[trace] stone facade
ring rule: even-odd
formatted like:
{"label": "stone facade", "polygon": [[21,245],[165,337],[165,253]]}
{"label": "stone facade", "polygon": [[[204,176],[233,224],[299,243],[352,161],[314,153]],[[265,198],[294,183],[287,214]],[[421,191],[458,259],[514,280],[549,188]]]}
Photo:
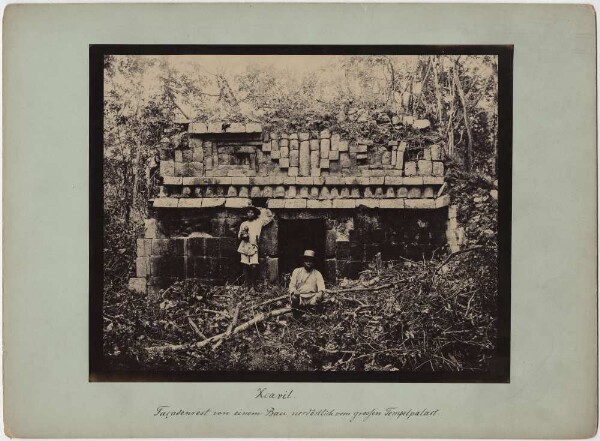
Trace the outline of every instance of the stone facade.
{"label": "stone facade", "polygon": [[449,196],[443,195],[444,167],[441,148],[437,145],[427,146],[414,155],[405,141],[393,141],[381,146],[369,140],[346,140],[328,130],[286,134],[264,132],[259,124],[216,124],[191,123],[183,141],[175,145],[167,138],[161,143],[159,172],[162,180],[159,197],[153,200],[144,238],[138,240],[135,278],[131,278],[130,287],[137,291],[152,293],[168,285],[178,278],[196,278],[213,284],[236,281],[240,274],[237,234],[247,206],[253,204],[272,209],[276,220],[264,229],[259,248],[262,275],[272,281],[278,281],[290,266],[286,237],[280,237],[280,231],[293,231],[309,224],[317,231],[313,246],[321,252],[319,266],[330,283],[340,277],[355,277],[379,251],[384,260],[397,260],[402,257],[419,259],[446,243],[448,224],[453,222],[448,212]]}

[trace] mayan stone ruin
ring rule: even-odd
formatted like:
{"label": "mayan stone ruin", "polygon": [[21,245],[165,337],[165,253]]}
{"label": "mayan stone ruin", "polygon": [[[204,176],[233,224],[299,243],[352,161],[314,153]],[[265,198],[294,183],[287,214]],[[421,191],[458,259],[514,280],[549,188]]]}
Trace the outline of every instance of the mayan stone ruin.
{"label": "mayan stone ruin", "polygon": [[190,123],[185,132],[162,140],[160,148],[160,195],[150,201],[150,216],[145,222],[145,235],[137,241],[136,277],[130,280],[130,288],[139,292],[153,294],[167,287],[177,279],[198,279],[211,285],[238,281],[242,270],[239,261],[237,233],[249,205],[270,209],[276,218],[262,230],[259,247],[260,275],[271,282],[278,282],[296,266],[304,248],[311,248],[317,251],[317,266],[329,284],[343,278],[354,278],[378,255],[384,261],[406,258],[418,260],[447,244],[454,250],[460,243],[460,230],[457,226],[455,208],[449,208],[450,198],[445,193],[443,151],[439,145],[433,144],[412,150],[409,142],[399,140],[380,145],[368,139],[348,140],[328,130],[317,132],[280,133],[264,130],[260,124],[216,124]]}

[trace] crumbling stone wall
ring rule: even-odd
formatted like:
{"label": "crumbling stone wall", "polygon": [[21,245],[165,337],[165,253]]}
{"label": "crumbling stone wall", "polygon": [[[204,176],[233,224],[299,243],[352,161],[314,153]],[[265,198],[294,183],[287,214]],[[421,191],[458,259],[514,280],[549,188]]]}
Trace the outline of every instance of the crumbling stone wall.
{"label": "crumbling stone wall", "polygon": [[192,122],[186,135],[161,141],[160,173],[162,180],[159,197],[154,199],[144,238],[139,238],[135,278],[131,278],[131,288],[143,292],[154,292],[168,285],[177,278],[201,279],[209,283],[235,282],[241,271],[237,250],[237,232],[245,214],[243,209],[254,201],[272,210],[277,219],[264,229],[261,238],[259,262],[263,276],[273,281],[279,280],[278,219],[325,219],[324,274],[330,283],[341,277],[354,277],[380,251],[384,260],[396,260],[402,257],[419,259],[445,244],[453,225],[448,213],[449,197],[444,194],[444,167],[441,147],[434,144],[412,151],[406,141],[398,140],[379,145],[368,140],[344,140],[337,134],[328,131],[285,134],[269,133],[257,124],[228,124],[210,125]]}

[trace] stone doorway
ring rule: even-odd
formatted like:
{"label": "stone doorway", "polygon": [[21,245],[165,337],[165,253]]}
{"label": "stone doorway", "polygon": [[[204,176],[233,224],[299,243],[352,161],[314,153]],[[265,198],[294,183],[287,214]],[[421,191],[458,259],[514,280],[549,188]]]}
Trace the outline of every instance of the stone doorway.
{"label": "stone doorway", "polygon": [[302,257],[305,249],[313,249],[317,254],[315,265],[318,270],[325,275],[325,244],[326,226],[325,219],[281,219],[278,221],[279,271],[279,275],[290,274],[297,267],[301,265]]}

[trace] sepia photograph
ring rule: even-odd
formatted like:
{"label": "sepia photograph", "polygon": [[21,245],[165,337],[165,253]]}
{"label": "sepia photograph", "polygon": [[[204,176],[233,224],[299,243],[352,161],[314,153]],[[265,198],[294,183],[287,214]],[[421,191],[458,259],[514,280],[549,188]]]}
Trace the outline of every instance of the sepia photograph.
{"label": "sepia photograph", "polygon": [[350,381],[509,382],[512,46],[261,47],[91,46],[91,207],[90,379],[100,381],[253,381]]}

